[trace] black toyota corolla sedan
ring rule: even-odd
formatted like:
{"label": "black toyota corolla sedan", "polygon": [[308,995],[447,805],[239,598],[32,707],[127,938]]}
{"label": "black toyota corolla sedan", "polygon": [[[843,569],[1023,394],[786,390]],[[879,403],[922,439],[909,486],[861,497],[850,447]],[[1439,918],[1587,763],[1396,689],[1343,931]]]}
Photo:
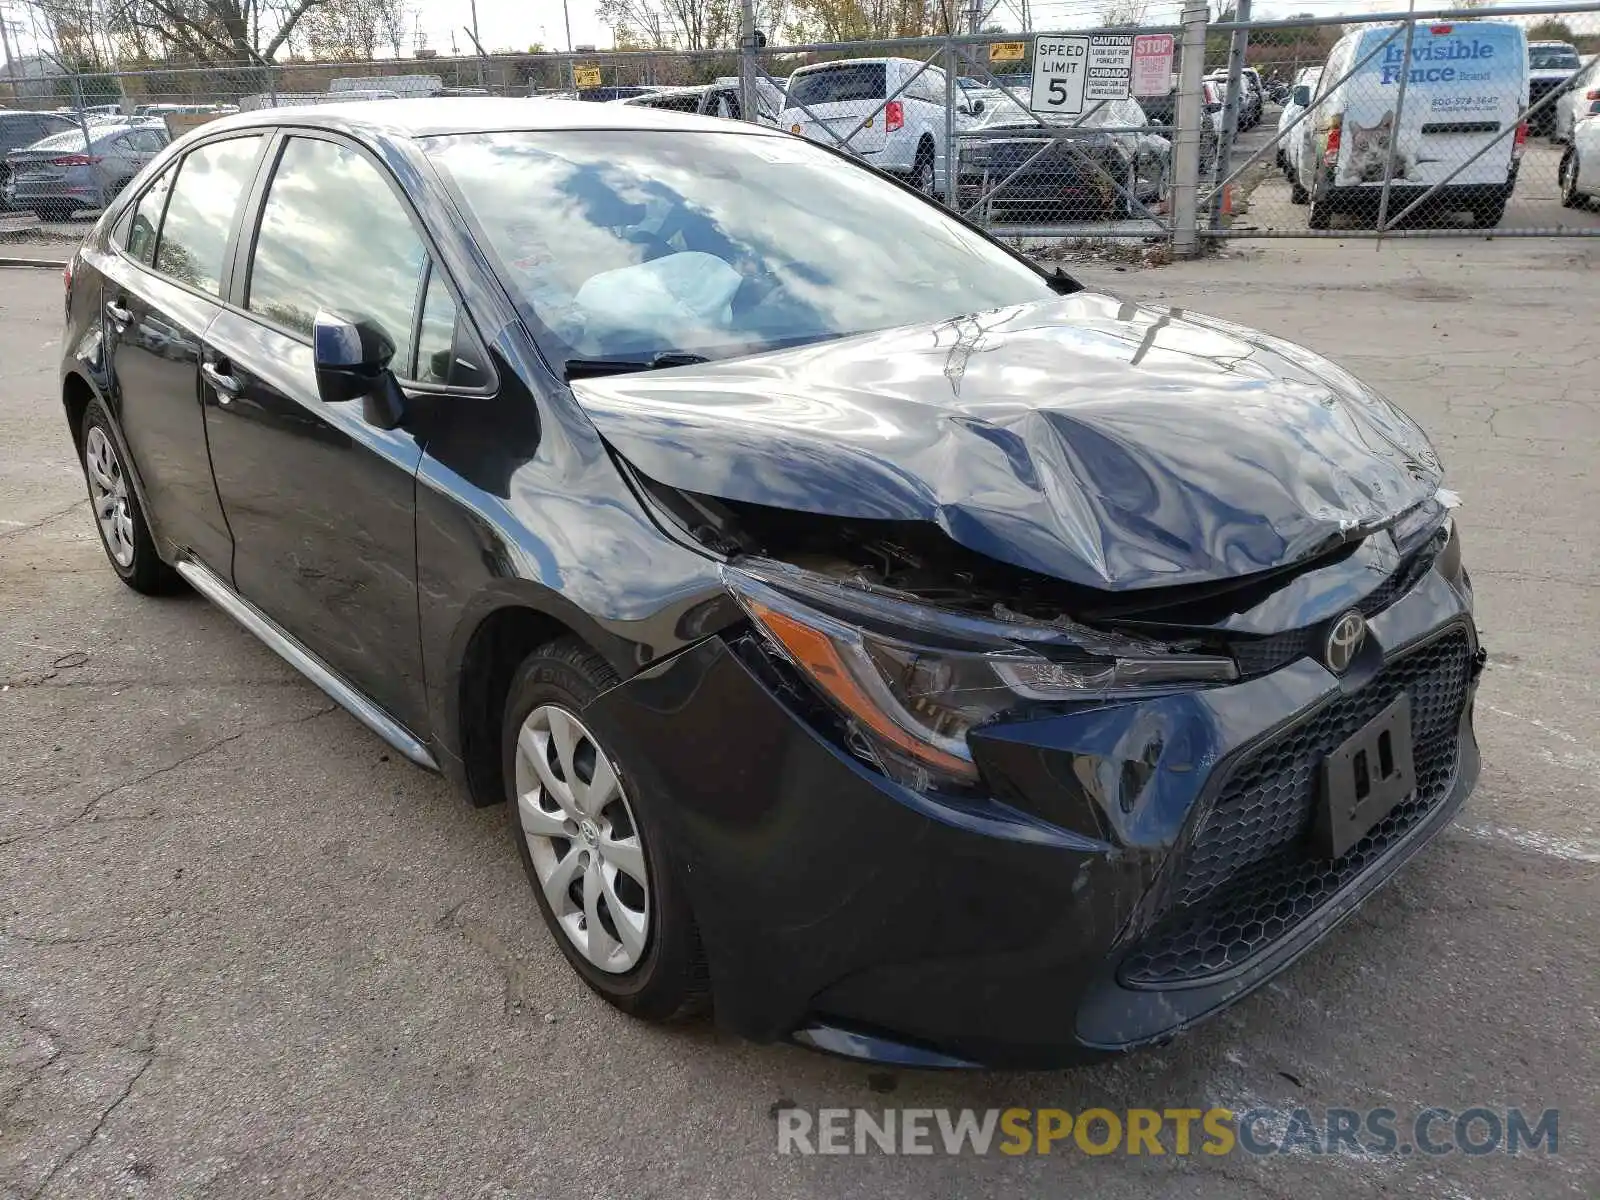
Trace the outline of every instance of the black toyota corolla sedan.
{"label": "black toyota corolla sedan", "polygon": [[765,128],[630,107],[456,99],[258,111],[209,123],[169,148],[108,210],[69,267],[61,395],[112,569],[138,592],[198,589],[420,766],[444,771],[480,806],[502,802],[552,939],[591,988],[627,1013],[659,1021],[709,1007],[730,1030],[878,1061],[937,1066],[1065,1063],[1161,1040],[1247,994],[1322,938],[1452,817],[1479,769],[1470,713],[1482,657],[1441,465],[1420,429],[1361,381],[1304,349],[1225,321],[1114,299],[1018,256],[912,191],[827,149]]}

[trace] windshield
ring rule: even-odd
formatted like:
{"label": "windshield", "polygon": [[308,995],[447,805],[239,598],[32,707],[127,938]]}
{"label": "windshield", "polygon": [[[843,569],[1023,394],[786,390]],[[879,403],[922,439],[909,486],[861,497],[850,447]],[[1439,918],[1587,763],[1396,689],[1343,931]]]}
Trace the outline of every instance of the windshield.
{"label": "windshield", "polygon": [[578,358],[643,360],[673,352],[722,357],[1040,300],[1054,293],[1044,276],[932,205],[875,173],[799,139],[688,131],[605,130],[574,132],[498,132],[426,139],[430,153],[457,185],[553,364]]}
{"label": "windshield", "polygon": [[820,104],[884,99],[887,93],[886,64],[850,62],[827,66],[796,74],[791,78],[788,91],[788,106],[814,107]]}
{"label": "windshield", "polygon": [[1531,47],[1529,53],[1530,68],[1536,70],[1570,69],[1575,70],[1581,65],[1576,49],[1569,47]]}

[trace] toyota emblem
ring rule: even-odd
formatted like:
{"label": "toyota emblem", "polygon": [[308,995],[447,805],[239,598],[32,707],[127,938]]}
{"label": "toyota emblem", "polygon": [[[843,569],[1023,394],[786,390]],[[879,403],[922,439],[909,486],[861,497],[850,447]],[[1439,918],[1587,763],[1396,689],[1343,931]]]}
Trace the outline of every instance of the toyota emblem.
{"label": "toyota emblem", "polygon": [[1332,625],[1327,635],[1324,648],[1324,660],[1328,669],[1336,675],[1344,674],[1359,653],[1364,643],[1367,631],[1366,621],[1359,612],[1352,610],[1341,615]]}

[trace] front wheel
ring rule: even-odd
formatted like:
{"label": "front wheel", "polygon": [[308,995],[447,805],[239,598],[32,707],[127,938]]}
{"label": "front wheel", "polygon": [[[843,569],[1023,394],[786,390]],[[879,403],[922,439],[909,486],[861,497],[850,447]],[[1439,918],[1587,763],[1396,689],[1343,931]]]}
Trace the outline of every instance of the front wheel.
{"label": "front wheel", "polygon": [[563,955],[594,992],[630,1016],[664,1022],[698,1012],[708,1003],[708,977],[697,929],[668,839],[650,806],[656,801],[631,776],[618,746],[606,744],[584,714],[591,702],[618,679],[604,659],[572,638],[547,643],[524,661],[512,680],[504,715],[502,757],[513,835],[545,922]]}

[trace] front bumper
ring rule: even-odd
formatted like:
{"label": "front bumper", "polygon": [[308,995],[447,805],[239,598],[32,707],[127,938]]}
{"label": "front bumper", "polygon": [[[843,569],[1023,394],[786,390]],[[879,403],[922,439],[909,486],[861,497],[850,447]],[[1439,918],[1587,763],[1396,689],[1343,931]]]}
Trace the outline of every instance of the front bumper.
{"label": "front bumper", "polygon": [[[707,953],[719,1022],[754,1040],[789,1039],[865,1059],[924,1065],[1046,1066],[1068,1064],[1162,1040],[1252,991],[1318,941],[1448,822],[1477,779],[1471,709],[1480,656],[1465,591],[1431,568],[1407,593],[1370,619],[1370,649],[1342,680],[1308,657],[1233,686],[990,726],[972,735],[973,750],[993,798],[964,801],[920,795],[897,786],[819,733],[735,638],[706,640],[604,694],[589,712],[616,745],[629,747],[636,788],[655,799],[679,854]],[[1314,861],[1307,846],[1309,773],[1322,755],[1400,690],[1411,693],[1419,791],[1341,860]]]}

